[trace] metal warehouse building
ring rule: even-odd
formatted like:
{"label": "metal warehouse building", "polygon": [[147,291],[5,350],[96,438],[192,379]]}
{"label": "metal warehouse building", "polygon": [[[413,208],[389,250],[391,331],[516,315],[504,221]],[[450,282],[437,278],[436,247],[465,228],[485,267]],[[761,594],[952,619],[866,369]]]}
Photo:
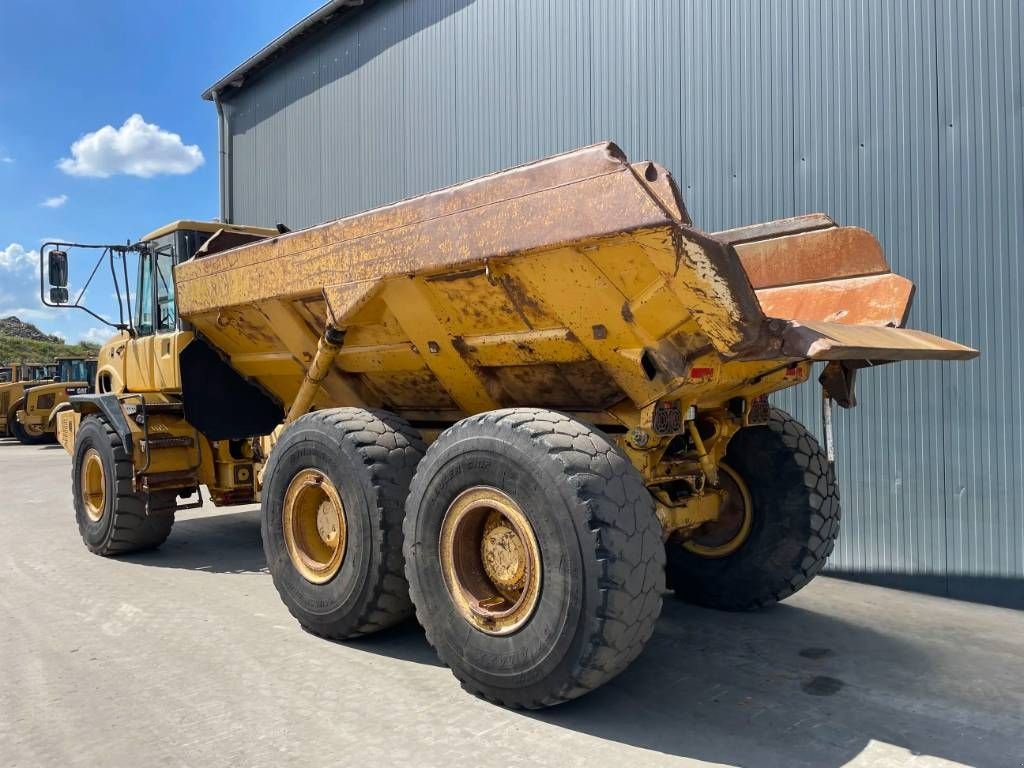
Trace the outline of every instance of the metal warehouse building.
{"label": "metal warehouse building", "polygon": [[[633,160],[654,159],[674,172],[696,225],[708,231],[818,210],[877,234],[895,269],[919,286],[910,324],[982,349],[982,359],[965,364],[898,364],[866,372],[860,379],[859,408],[839,414],[839,474],[844,496],[844,522],[831,570],[854,578],[1007,605],[1024,606],[1024,411],[1021,385],[1024,251],[1024,117],[1022,111],[1024,4],[1017,0],[614,0],[359,0],[328,3],[206,91],[220,114],[222,217],[231,222],[304,227],[602,139],[616,140]],[[813,429],[819,426],[817,387],[779,398]]]}

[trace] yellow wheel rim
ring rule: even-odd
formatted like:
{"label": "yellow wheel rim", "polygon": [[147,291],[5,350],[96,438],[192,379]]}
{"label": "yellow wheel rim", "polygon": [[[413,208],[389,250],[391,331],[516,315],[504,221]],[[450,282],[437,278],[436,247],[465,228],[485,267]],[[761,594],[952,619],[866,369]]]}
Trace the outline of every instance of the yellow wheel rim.
{"label": "yellow wheel rim", "polygon": [[80,481],[82,499],[87,517],[94,522],[98,522],[105,514],[106,480],[101,456],[95,448],[89,448],[86,452],[82,463]]}
{"label": "yellow wheel rim", "polygon": [[724,464],[719,465],[721,487],[726,493],[726,498],[720,508],[718,518],[699,527],[695,535],[683,543],[684,548],[693,553],[708,558],[718,558],[727,556],[735,552],[746,542],[752,526],[753,512],[750,494],[746,484],[736,471]]}
{"label": "yellow wheel rim", "polygon": [[532,615],[539,601],[542,578],[540,551],[531,525],[519,505],[505,493],[488,486],[476,486],[463,492],[452,502],[443,519],[439,543],[439,558],[445,583],[453,603],[461,615],[476,629],[489,635],[508,635],[520,629]]}
{"label": "yellow wheel rim", "polygon": [[307,581],[317,584],[325,583],[334,577],[341,568],[346,548],[347,528],[344,508],[337,490],[325,474],[315,469],[304,469],[295,475],[286,490],[283,511],[283,530],[287,551],[294,567]]}

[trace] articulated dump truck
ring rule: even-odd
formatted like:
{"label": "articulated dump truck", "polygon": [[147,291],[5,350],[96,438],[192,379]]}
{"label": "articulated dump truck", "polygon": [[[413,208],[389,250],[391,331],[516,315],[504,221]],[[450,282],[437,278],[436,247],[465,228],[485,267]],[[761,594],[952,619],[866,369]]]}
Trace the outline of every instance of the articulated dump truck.
{"label": "articulated dump truck", "polygon": [[52,382],[42,383],[27,390],[11,409],[14,414],[12,425],[14,435],[21,443],[29,445],[55,441],[55,414],[59,405],[67,401],[70,396],[89,393],[95,380],[97,361],[86,357],[56,357],[56,373]]}
{"label": "articulated dump truck", "polygon": [[[825,564],[840,528],[839,496],[829,452],[797,420],[768,404],[769,394],[805,382],[820,361],[824,408],[855,405],[855,374],[863,368],[898,360],[964,360],[976,351],[920,331],[904,330],[914,285],[891,271],[873,235],[815,214],[707,235],[694,228],[670,174],[654,163],[631,164],[614,144],[600,144],[302,231],[284,232],[193,222],[173,224],[135,245],[140,261],[135,317],[100,353],[96,394],[71,397],[58,415],[60,441],[73,456],[72,485],[77,523],[88,549],[106,556],[159,545],[169,534],[176,511],[202,502],[201,486],[215,505],[261,503],[263,545],[273,582],[291,613],[309,631],[335,640],[367,635],[416,615],[433,647],[467,690],[504,706],[534,708],[557,704],[596,688],[626,668],[651,637],[667,585],[687,601],[728,610],[756,609],[784,599],[808,583]],[[52,245],[49,256],[59,295],[67,264],[64,246]]]}

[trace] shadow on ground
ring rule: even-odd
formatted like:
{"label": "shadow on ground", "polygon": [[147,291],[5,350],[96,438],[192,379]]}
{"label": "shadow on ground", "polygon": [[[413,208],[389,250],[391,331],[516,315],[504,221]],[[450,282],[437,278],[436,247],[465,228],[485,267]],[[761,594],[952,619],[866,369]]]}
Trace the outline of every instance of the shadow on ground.
{"label": "shadow on ground", "polygon": [[[670,755],[741,766],[844,766],[875,742],[971,765],[997,764],[993,755],[1013,756],[1015,734],[1005,734],[1005,745],[981,736],[974,726],[986,705],[957,698],[969,683],[948,683],[949,669],[936,669],[925,641],[903,639],[821,611],[827,601],[813,600],[814,609],[786,604],[755,614],[722,613],[693,607],[668,597],[655,635],[640,659],[611,683],[579,700],[548,710],[512,715]],[[160,550],[122,558],[148,566],[201,570],[220,574],[265,573],[258,509],[179,520],[169,540]],[[419,664],[439,664],[418,625],[411,620],[395,628],[343,645],[352,649]]]}
{"label": "shadow on ground", "polygon": [[[1007,732],[1001,743],[979,738],[947,715],[959,702],[937,700],[936,688],[928,682],[934,670],[928,657],[903,641],[840,618],[785,604],[757,614],[730,614],[700,609],[667,597],[657,631],[641,657],[616,680],[581,698],[552,709],[514,714],[591,736],[673,756],[737,766],[844,767],[867,750],[882,749],[887,755],[861,759],[884,759],[905,754],[936,756],[973,766],[1002,764],[995,756],[1013,755],[1016,734]],[[437,663],[420,627],[411,621],[397,628],[344,645],[358,650],[419,663]]]}
{"label": "shadow on ground", "polygon": [[[39,450],[64,450],[60,444],[56,443],[43,443],[41,444],[31,445],[27,447]],[[0,437],[0,448],[8,447],[21,446],[21,442],[14,438],[4,438]]]}
{"label": "shadow on ground", "polygon": [[220,514],[181,518],[177,520],[167,541],[157,550],[122,556],[119,560],[155,567],[173,568],[231,574],[266,573],[267,569],[262,547],[259,509],[247,509]]}

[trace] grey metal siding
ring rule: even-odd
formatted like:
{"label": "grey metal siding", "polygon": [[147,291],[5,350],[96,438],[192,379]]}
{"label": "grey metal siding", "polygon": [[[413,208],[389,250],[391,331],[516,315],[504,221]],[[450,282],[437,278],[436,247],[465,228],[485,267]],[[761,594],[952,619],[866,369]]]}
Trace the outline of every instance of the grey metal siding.
{"label": "grey metal siding", "polygon": [[[696,223],[711,230],[820,209],[878,234],[894,267],[919,285],[912,324],[982,348],[983,358],[968,364],[909,364],[884,367],[861,376],[859,409],[838,415],[839,471],[844,497],[844,528],[831,566],[834,572],[963,597],[1024,606],[1024,475],[1020,462],[1024,438],[1021,384],[1021,257],[1024,240],[1023,2],[1007,0],[381,0],[290,53],[224,101],[233,146],[231,198],[235,222],[307,226],[600,139],[613,138],[635,159],[657,159],[675,173]],[[817,392],[812,385],[778,399],[815,429],[819,428]]]}

